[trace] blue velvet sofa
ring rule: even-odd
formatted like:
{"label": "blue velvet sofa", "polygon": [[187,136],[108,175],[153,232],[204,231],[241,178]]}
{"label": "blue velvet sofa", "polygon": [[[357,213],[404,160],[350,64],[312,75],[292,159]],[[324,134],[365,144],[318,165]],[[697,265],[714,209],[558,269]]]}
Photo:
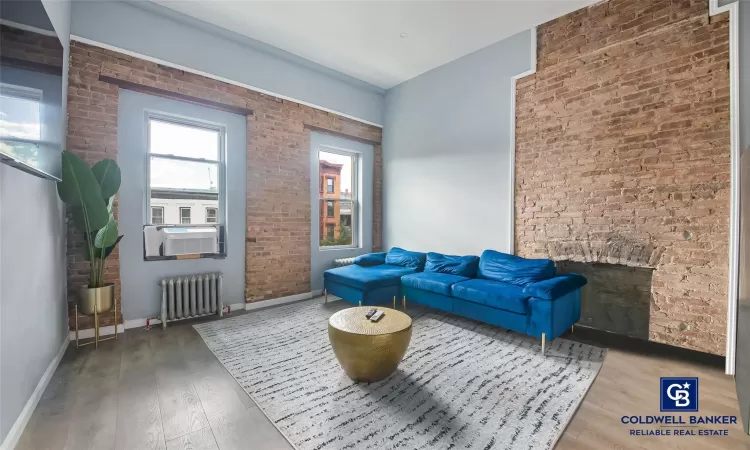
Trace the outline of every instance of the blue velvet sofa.
{"label": "blue velvet sofa", "polygon": [[558,275],[553,262],[548,259],[528,259],[491,250],[484,251],[480,258],[473,256],[454,256],[435,253],[417,253],[393,247],[389,252],[367,254],[356,258],[353,265],[328,270],[324,274],[324,289],[326,296],[332,294],[359,305],[374,305],[392,301],[395,309],[397,296],[406,308],[406,300],[543,339],[542,350],[546,339],[555,339],[580,320],[581,304],[581,289],[586,283],[586,279],[580,275],[568,273]]}

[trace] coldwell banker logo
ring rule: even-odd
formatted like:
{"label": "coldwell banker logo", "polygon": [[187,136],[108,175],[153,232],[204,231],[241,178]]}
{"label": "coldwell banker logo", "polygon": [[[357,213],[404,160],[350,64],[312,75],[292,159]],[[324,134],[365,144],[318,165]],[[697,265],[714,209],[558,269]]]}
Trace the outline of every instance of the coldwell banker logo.
{"label": "coldwell banker logo", "polygon": [[660,412],[697,412],[699,407],[698,378],[688,378],[662,377],[660,380]]}
{"label": "coldwell banker logo", "polygon": [[626,415],[621,417],[621,423],[630,426],[629,432],[630,436],[729,436],[729,430],[728,426],[737,425],[737,416],[711,415],[705,416],[694,414],[686,415],[676,413],[696,413],[699,408],[699,398],[698,377],[660,377],[660,412],[672,414],[652,415]]}

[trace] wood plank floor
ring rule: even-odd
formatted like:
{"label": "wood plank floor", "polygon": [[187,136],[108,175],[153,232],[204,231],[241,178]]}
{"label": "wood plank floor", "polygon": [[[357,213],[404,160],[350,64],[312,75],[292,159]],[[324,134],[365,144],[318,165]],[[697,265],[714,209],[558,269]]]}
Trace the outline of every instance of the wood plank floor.
{"label": "wood plank floor", "polygon": [[[163,449],[174,450],[293,449],[208,349],[192,326],[196,321],[171,324],[164,333],[158,327],[151,330],[129,330],[116,341],[103,342],[98,350],[88,347],[77,349],[71,344],[16,447],[21,450],[64,449],[128,450]],[[750,439],[742,433],[741,425],[731,426],[730,437],[629,437],[628,427],[619,421],[623,415],[658,415],[658,385],[660,376],[696,376],[700,378],[701,401],[699,415],[739,415],[733,379],[724,375],[721,369],[687,362],[610,349],[601,372],[556,447],[561,450],[612,449],[750,449]]]}

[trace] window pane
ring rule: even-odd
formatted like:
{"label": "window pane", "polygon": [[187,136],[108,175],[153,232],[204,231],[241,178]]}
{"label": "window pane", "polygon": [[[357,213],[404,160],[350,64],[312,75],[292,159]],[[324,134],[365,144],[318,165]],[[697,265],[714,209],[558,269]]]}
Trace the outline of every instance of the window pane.
{"label": "window pane", "polygon": [[205,129],[151,119],[150,124],[150,140],[149,147],[151,153],[160,154],[168,154],[185,157],[219,160],[219,131]]}
{"label": "window pane", "polygon": [[191,222],[191,208],[187,207],[185,208],[180,208],[180,223],[183,224],[190,224]]}
{"label": "window pane", "polygon": [[215,208],[206,208],[206,223],[217,223],[217,209]]}
{"label": "window pane", "polygon": [[[152,224],[158,224],[155,220],[154,210],[158,208],[161,212],[162,222],[158,223],[171,225],[186,224],[201,224],[218,223],[218,194],[206,194],[194,192],[185,192],[170,190],[157,189],[151,191],[151,205],[156,205],[156,207],[152,207]],[[209,216],[203,216],[203,212],[212,209],[217,212],[213,221],[211,221]],[[184,221],[189,218],[189,222]]]}
{"label": "window pane", "polygon": [[349,246],[353,245],[352,231],[353,209],[353,205],[351,200],[320,200],[319,211],[320,246]]}
{"label": "window pane", "polygon": [[162,207],[152,207],[151,210],[151,223],[154,224],[163,224],[164,222],[164,208]]}
{"label": "window pane", "polygon": [[352,176],[355,158],[351,155],[342,155],[323,151],[319,151],[319,171],[321,183],[321,196],[326,197],[337,198],[341,197],[346,198],[351,198],[353,190],[353,181]]}
{"label": "window pane", "polygon": [[5,137],[12,137],[33,140],[41,140],[40,102],[37,100],[8,95],[0,95],[0,136]]}
{"label": "window pane", "polygon": [[167,159],[158,157],[151,157],[150,174],[150,185],[152,190],[156,188],[169,189],[175,189],[183,191],[194,191],[218,193],[218,164]]}

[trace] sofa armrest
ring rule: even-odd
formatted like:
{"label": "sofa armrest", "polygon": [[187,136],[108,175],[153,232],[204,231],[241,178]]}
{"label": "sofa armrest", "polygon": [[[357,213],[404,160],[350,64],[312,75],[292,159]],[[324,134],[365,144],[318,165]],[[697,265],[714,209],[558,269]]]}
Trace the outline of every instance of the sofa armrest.
{"label": "sofa armrest", "polygon": [[561,297],[582,287],[587,284],[587,280],[583,276],[573,273],[566,273],[549,279],[527,285],[523,290],[523,293],[529,296],[549,300]]}
{"label": "sofa armrest", "polygon": [[358,256],[354,259],[354,264],[365,267],[380,265],[385,263],[386,252],[381,252],[377,253],[373,253],[365,254]]}

